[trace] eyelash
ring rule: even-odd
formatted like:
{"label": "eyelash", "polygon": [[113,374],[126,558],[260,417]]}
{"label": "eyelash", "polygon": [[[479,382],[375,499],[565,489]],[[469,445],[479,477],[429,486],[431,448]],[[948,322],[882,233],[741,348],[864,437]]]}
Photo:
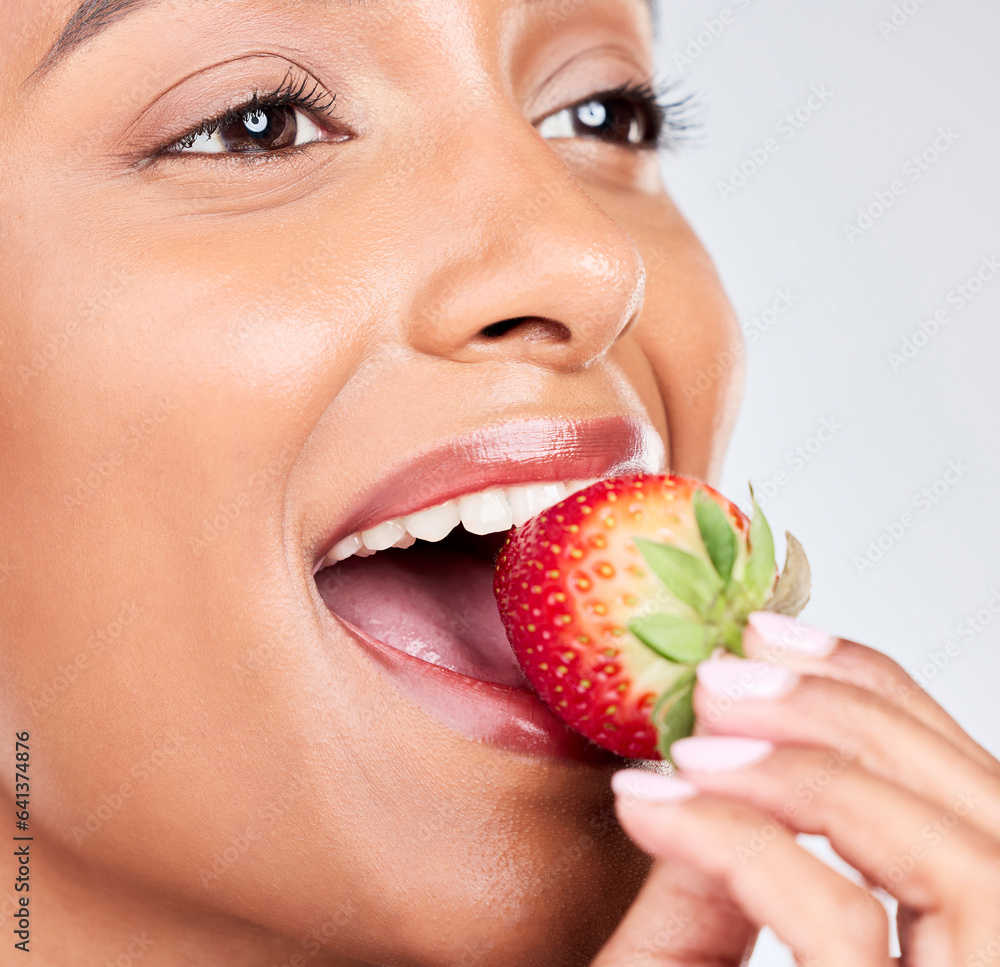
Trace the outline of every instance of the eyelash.
{"label": "eyelash", "polygon": [[[689,137],[691,131],[699,126],[694,116],[693,95],[677,98],[672,97],[677,84],[656,85],[653,81],[640,82],[630,81],[617,87],[592,94],[567,107],[571,109],[595,101],[618,99],[625,100],[643,112],[647,121],[647,136],[643,142],[629,146],[629,150],[652,149],[674,149]],[[298,109],[328,121],[341,120],[333,111],[337,95],[326,90],[319,82],[305,75],[294,81],[294,71],[289,71],[280,85],[272,91],[264,93],[257,92],[246,102],[206,121],[157,151],[156,156],[182,156],[181,148],[188,147],[201,135],[211,136],[222,127],[242,120],[247,114],[287,107]],[[277,151],[240,154],[240,160],[249,163],[257,163],[299,150],[303,147],[288,147]],[[235,157],[232,153],[215,157]]]}
{"label": "eyelash", "polygon": [[[211,136],[222,127],[241,120],[248,114],[285,107],[295,108],[329,121],[341,120],[333,111],[337,95],[328,91],[317,81],[305,75],[294,82],[294,71],[289,71],[280,85],[275,89],[266,93],[257,92],[246,102],[204,122],[159,150],[158,155],[180,155],[179,148],[190,147],[196,137],[203,135]],[[276,152],[247,153],[240,156],[243,161],[258,162],[272,156],[296,150],[295,148],[286,148]],[[232,157],[231,153],[222,157]]]}
{"label": "eyelash", "polygon": [[676,97],[678,82],[657,83],[650,80],[643,82],[631,81],[609,90],[590,95],[572,107],[592,101],[611,99],[617,97],[630,102],[644,111],[648,120],[648,134],[646,142],[636,145],[640,149],[674,150],[691,138],[691,132],[699,128],[698,107],[694,94]]}

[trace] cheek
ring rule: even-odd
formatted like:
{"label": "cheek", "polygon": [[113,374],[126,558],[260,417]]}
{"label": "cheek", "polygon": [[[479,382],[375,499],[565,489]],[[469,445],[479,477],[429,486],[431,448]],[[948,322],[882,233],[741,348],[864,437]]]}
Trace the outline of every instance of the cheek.
{"label": "cheek", "polygon": [[666,192],[617,194],[593,188],[596,198],[630,234],[640,251],[646,268],[645,300],[638,322],[614,349],[615,356],[638,391],[652,420],[668,442],[669,469],[712,482],[717,476],[738,408],[743,385],[744,345],[739,324],[709,256]]}
{"label": "cheek", "polygon": [[[119,272],[64,250],[52,263],[71,267],[57,285],[28,277],[25,300],[6,303],[3,323],[12,335],[2,413],[15,459],[3,461],[0,545],[14,564],[2,595],[2,709],[10,728],[29,729],[37,742],[35,818],[56,841],[111,863],[130,863],[128,844],[154,841],[164,870],[180,874],[169,852],[180,842],[202,846],[206,862],[226,846],[218,834],[263,820],[272,804],[295,800],[274,822],[314,813],[302,777],[348,767],[346,751],[325,756],[321,770],[310,756],[316,736],[345,733],[330,696],[364,681],[360,669],[344,662],[334,682],[307,597],[289,574],[283,506],[288,474],[342,369],[353,367],[350,328],[329,326],[330,305],[311,316],[256,299],[255,284],[282,274],[273,258],[221,283],[199,271],[199,261]],[[323,715],[312,714],[320,684],[327,690]],[[211,805],[211,823],[190,821],[206,812],[194,795]]]}
{"label": "cheek", "polygon": [[665,401],[661,390],[660,379],[654,366],[654,360],[645,350],[637,332],[633,330],[624,336],[611,350],[610,357],[619,366],[631,392],[635,393],[661,438],[668,454],[671,448],[671,437],[672,429],[668,422]]}
{"label": "cheek", "polygon": [[662,267],[656,264],[656,249],[651,250],[646,305],[635,335],[653,370],[665,407],[670,436],[670,464],[673,471],[712,481],[718,473],[735,418],[743,385],[744,345],[738,323],[707,254],[686,228],[675,234],[672,256]]}

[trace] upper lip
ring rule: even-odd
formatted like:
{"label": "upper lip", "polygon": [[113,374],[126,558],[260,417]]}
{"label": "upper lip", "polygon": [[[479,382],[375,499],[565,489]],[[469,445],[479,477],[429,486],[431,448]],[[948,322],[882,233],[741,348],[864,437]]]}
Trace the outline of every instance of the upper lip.
{"label": "upper lip", "polygon": [[633,471],[660,472],[663,468],[665,446],[652,424],[637,416],[619,416],[584,420],[537,418],[487,426],[417,453],[387,469],[380,477],[362,490],[314,548],[313,571],[336,543],[355,531],[367,529],[386,520],[410,514],[461,495],[485,489],[536,482],[605,477]]}

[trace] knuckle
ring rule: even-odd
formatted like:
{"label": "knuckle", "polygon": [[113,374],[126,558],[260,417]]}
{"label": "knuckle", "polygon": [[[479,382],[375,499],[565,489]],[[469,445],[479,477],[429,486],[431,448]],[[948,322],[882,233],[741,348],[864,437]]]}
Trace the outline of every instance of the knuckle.
{"label": "knuckle", "polygon": [[862,695],[852,683],[824,676],[804,675],[797,688],[785,699],[805,721],[822,724],[821,734],[825,740],[845,732],[853,724],[856,714],[865,714],[865,702],[860,700]]}
{"label": "knuckle", "polygon": [[856,889],[843,898],[838,906],[845,938],[854,948],[883,951],[888,949],[889,937],[888,919],[884,908],[875,897],[863,891]]}
{"label": "knuckle", "polygon": [[849,642],[836,652],[838,665],[848,673],[850,681],[887,697],[896,699],[918,694],[921,690],[909,674],[891,657],[855,642]]}
{"label": "knuckle", "polygon": [[971,893],[984,898],[989,898],[990,905],[996,910],[1000,910],[1000,845],[993,844],[985,850],[980,842],[970,842],[964,860],[960,865],[960,870],[964,874]]}
{"label": "knuckle", "polygon": [[860,756],[863,747],[882,755],[899,739],[892,722],[899,713],[897,708],[878,695],[864,689],[855,683],[818,676],[807,676],[792,696],[797,705],[797,711],[807,721],[811,721],[813,737],[820,745],[836,750],[847,762]]}

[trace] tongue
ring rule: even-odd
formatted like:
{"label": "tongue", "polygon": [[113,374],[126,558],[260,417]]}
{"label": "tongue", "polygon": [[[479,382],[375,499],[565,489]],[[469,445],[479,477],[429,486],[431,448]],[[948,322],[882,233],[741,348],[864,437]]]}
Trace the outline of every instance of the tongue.
{"label": "tongue", "polygon": [[379,640],[408,654],[473,678],[531,690],[514,656],[499,616],[492,591],[493,568],[483,561],[464,554],[439,550],[431,552],[414,549],[385,551],[366,558],[352,557],[318,573],[317,588],[330,610]]}

